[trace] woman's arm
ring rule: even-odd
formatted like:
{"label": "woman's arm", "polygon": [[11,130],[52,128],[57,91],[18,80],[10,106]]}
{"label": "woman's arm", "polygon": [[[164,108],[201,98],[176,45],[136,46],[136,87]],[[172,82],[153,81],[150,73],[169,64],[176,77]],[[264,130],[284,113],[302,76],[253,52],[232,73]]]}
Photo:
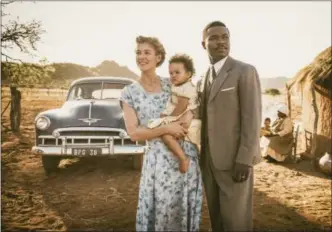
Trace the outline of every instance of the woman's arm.
{"label": "woman's arm", "polygon": [[159,137],[165,134],[169,134],[175,137],[179,138],[184,136],[187,132],[187,130],[181,126],[181,122],[175,122],[155,128],[151,129],[139,126],[136,111],[126,103],[122,101],[122,106],[124,115],[124,119],[128,135],[129,135],[132,141],[141,141],[148,140]]}
{"label": "woman's arm", "polygon": [[292,121],[288,118],[286,118],[283,123],[283,129],[277,133],[280,137],[281,135],[281,137],[286,135],[292,133],[293,126]]}

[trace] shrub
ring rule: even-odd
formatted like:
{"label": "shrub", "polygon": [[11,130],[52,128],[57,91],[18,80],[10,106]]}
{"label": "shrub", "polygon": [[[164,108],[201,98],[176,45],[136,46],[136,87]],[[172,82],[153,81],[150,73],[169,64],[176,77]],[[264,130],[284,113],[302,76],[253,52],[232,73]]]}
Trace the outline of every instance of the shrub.
{"label": "shrub", "polygon": [[270,88],[271,89],[266,89],[265,92],[265,94],[272,95],[272,96],[279,95],[281,94],[279,90],[278,89]]}

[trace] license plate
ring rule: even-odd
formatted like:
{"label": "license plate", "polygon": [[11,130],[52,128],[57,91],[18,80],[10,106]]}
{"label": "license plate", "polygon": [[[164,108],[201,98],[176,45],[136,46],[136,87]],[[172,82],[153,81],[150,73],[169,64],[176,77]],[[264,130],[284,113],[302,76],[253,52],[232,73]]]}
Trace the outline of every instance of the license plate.
{"label": "license plate", "polygon": [[102,153],[102,149],[100,148],[72,148],[72,155],[77,156],[94,156],[101,155]]}

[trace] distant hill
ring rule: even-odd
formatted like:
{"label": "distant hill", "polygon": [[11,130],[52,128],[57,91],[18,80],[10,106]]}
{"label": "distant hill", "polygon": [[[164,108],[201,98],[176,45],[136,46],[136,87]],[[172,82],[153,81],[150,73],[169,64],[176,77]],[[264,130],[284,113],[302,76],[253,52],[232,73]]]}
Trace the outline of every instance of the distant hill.
{"label": "distant hill", "polygon": [[[90,67],[77,64],[73,63],[53,63],[46,66],[51,67],[54,71],[50,73],[51,81],[46,84],[50,87],[68,87],[70,83],[74,80],[82,77],[101,76],[110,76],[125,77],[134,79],[138,78],[137,74],[132,71],[126,66],[121,66],[114,61],[106,60],[95,67]],[[2,85],[9,84],[9,76],[14,72],[17,67],[14,63],[8,62],[1,62],[2,71],[1,76]],[[34,78],[34,73],[22,72],[23,73],[29,73],[29,77],[22,79],[27,81],[21,81],[20,85],[27,85],[38,86],[38,83],[33,82],[33,80],[38,78]],[[38,64],[26,64],[20,68],[29,70],[29,67],[45,67]]]}
{"label": "distant hill", "polygon": [[[53,87],[68,87],[70,83],[74,80],[82,77],[95,76],[110,76],[125,77],[134,79],[138,79],[138,75],[125,66],[121,66],[114,61],[110,60],[105,60],[95,67],[84,66],[79,64],[71,63],[54,63],[47,65],[52,67],[54,71],[50,73],[51,81],[46,86]],[[273,78],[260,78],[262,89],[263,92],[266,89],[273,88],[283,90],[285,87],[286,82],[291,79],[284,77],[277,77]],[[9,84],[9,80],[8,75],[14,72],[16,66],[12,63],[8,62],[1,62],[1,77],[2,85],[6,85]],[[30,80],[38,79],[33,77],[34,73],[29,73],[30,76],[22,79],[28,81],[23,81],[20,85],[38,86],[39,84]],[[35,66],[44,67],[38,64],[25,64],[25,66],[22,66],[23,69],[29,66]]]}
{"label": "distant hill", "polygon": [[133,72],[125,66],[121,66],[115,62],[113,61],[106,60],[97,66],[95,71],[101,76],[111,76],[126,77],[136,79],[139,77]]}
{"label": "distant hill", "polygon": [[281,90],[285,88],[285,84],[290,80],[290,78],[284,77],[277,77],[273,78],[260,78],[261,83],[261,87],[264,92],[265,89],[269,89],[272,88]]}

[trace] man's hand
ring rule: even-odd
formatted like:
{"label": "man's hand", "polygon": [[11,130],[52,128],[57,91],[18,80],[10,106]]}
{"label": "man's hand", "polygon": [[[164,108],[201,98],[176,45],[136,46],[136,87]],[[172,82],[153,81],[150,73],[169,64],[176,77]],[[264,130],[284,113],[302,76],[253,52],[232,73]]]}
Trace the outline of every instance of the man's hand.
{"label": "man's hand", "polygon": [[235,163],[233,170],[232,176],[234,181],[237,182],[243,182],[247,180],[250,172],[251,171],[251,167],[247,165],[239,163]]}

